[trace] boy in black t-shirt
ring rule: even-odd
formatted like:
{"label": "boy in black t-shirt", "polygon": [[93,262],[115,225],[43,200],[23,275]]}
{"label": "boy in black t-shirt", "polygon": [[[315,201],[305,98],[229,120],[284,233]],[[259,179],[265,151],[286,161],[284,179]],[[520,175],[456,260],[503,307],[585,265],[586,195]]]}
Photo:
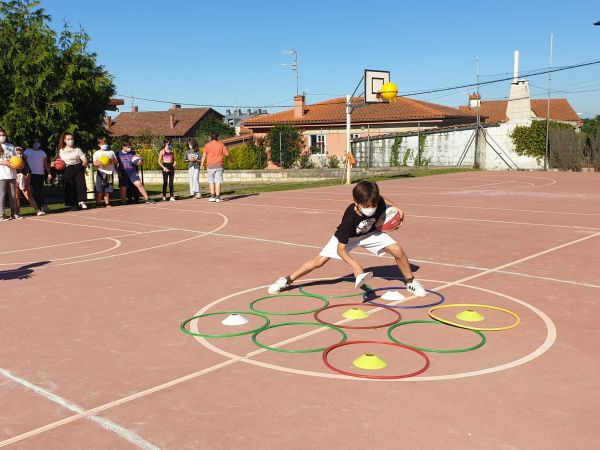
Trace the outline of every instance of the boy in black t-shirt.
{"label": "boy in black t-shirt", "polygon": [[407,289],[412,294],[419,297],[425,297],[426,291],[418,281],[414,279],[407,256],[397,242],[387,234],[376,230],[375,223],[380,216],[385,213],[386,201],[380,196],[377,184],[369,181],[361,181],[353,188],[353,195],[354,203],[348,206],[336,231],[317,257],[308,260],[288,276],[279,278],[267,289],[270,295],[276,294],[285,289],[295,280],[322,266],[332,258],[345,261],[352,269],[356,278],[355,287],[359,288],[372,276],[372,272],[365,273],[362,267],[349,253],[356,247],[362,247],[378,256],[383,256],[386,252],[392,255],[404,277]]}

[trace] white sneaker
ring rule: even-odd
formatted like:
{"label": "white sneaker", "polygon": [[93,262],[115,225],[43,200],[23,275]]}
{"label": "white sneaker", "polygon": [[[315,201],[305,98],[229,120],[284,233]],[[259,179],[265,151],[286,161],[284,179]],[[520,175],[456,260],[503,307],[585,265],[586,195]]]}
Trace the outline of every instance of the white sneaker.
{"label": "white sneaker", "polygon": [[216,196],[215,201],[216,202],[220,202],[222,201],[220,197],[221,196]]}
{"label": "white sneaker", "polygon": [[414,279],[411,282],[406,284],[407,290],[412,294],[415,296],[420,297],[424,297],[426,296],[426,292],[418,280]]}
{"label": "white sneaker", "polygon": [[216,202],[216,198],[213,196],[211,196],[208,201],[211,202]]}
{"label": "white sneaker", "polygon": [[201,194],[197,194],[192,197],[195,199],[201,199]]}
{"label": "white sneaker", "polygon": [[272,295],[277,294],[288,287],[289,287],[289,285],[286,277],[279,277],[268,289],[268,294]]}
{"label": "white sneaker", "polygon": [[167,201],[167,198],[166,197],[162,197],[162,201]]}
{"label": "white sneaker", "polygon": [[12,217],[15,219],[23,219],[23,216],[19,215],[20,214],[16,214]]}
{"label": "white sneaker", "polygon": [[177,201],[176,200],[176,198],[174,197],[170,197],[170,201],[173,202]]}
{"label": "white sneaker", "polygon": [[37,216],[43,216],[47,214],[44,211],[40,210],[39,209],[36,213]]}
{"label": "white sneaker", "polygon": [[88,208],[87,205],[83,202],[79,202],[79,205],[81,209],[86,209]]}
{"label": "white sneaker", "polygon": [[369,280],[373,277],[373,273],[371,272],[366,272],[357,276],[355,282],[355,288],[357,288],[357,289],[361,287]]}

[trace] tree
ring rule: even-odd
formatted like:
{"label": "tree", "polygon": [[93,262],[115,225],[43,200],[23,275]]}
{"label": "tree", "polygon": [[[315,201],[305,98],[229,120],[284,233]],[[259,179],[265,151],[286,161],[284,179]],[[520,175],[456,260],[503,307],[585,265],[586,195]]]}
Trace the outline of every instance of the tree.
{"label": "tree", "polygon": [[281,124],[272,128],[268,134],[266,140],[267,145],[270,149],[270,158],[272,162],[283,168],[290,168],[298,160],[304,149],[304,142],[298,130],[292,126]]}
{"label": "tree", "polygon": [[[515,146],[515,150],[518,155],[534,157],[539,161],[543,160],[545,156],[546,134],[546,121],[542,120],[533,120],[530,126],[517,126],[511,135],[511,137]],[[573,128],[571,125],[558,122],[550,121],[549,126],[554,129],[566,129]]]}
{"label": "tree", "polygon": [[220,139],[236,136],[235,128],[212,116],[211,116],[201,121],[196,133],[196,137],[200,146],[202,146],[209,142],[211,134],[215,132],[219,133]]}
{"label": "tree", "polygon": [[96,54],[87,51],[89,37],[83,29],[73,33],[66,24],[59,36],[49,26],[51,19],[40,6],[40,1],[22,0],[9,0],[0,3],[0,88],[0,123],[9,133],[11,140],[18,145],[26,145],[33,136],[40,136],[48,148],[54,149],[61,132],[68,131],[76,134],[77,144],[85,149],[91,148],[97,137],[104,134],[102,122],[106,106],[115,89],[111,77],[103,67],[97,65]]}

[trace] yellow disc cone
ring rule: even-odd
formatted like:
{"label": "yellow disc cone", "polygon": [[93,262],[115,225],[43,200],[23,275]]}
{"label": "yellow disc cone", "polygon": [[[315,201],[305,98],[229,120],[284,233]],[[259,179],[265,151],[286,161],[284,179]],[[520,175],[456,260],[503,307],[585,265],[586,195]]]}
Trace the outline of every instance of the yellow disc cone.
{"label": "yellow disc cone", "polygon": [[356,307],[353,307],[344,312],[342,315],[344,318],[354,320],[368,318],[369,316],[367,313],[360,308]]}
{"label": "yellow disc cone", "polygon": [[456,319],[457,318],[464,321],[473,322],[483,321],[484,320],[484,316],[478,312],[474,310],[464,310],[456,315]]}
{"label": "yellow disc cone", "polygon": [[387,363],[377,356],[373,354],[367,353],[359,357],[353,361],[353,365],[358,368],[370,370],[378,370],[387,367]]}

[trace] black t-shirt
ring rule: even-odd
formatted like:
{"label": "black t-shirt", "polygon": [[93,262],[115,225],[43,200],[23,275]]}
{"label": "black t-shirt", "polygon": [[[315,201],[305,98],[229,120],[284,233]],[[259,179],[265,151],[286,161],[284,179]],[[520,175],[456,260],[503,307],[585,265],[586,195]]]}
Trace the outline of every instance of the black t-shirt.
{"label": "black t-shirt", "polygon": [[374,230],[374,225],[378,218],[385,212],[386,206],[384,199],[380,197],[375,213],[370,217],[363,216],[355,211],[355,205],[353,204],[349,205],[345,211],[341,222],[334,235],[340,243],[347,244],[350,238],[364,235]]}

